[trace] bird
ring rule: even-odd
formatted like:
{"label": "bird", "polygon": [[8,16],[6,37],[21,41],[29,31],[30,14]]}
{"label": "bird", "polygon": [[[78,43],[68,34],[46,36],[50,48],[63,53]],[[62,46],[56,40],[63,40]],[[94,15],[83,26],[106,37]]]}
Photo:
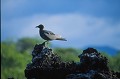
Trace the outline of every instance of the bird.
{"label": "bird", "polygon": [[41,24],[35,27],[38,28],[39,28],[39,33],[42,39],[47,40],[44,42],[53,41],[51,40],[56,40],[67,41],[65,38],[61,37],[61,35],[56,34],[51,31],[47,30],[44,30],[44,26]]}

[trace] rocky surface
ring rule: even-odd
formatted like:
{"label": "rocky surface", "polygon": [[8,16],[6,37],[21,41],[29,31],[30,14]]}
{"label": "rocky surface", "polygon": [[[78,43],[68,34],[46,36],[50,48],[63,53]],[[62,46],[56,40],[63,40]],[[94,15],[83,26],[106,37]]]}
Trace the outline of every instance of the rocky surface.
{"label": "rocky surface", "polygon": [[25,77],[28,79],[120,79],[120,72],[118,72],[110,71],[110,70],[107,65],[108,63],[108,59],[100,54],[96,49],[90,48],[87,49],[83,51],[83,53],[78,56],[80,58],[80,62],[78,63],[74,62],[65,62],[61,61],[61,57],[53,53],[52,49],[49,48],[45,46],[45,43],[37,45],[38,44],[36,44],[32,53],[32,62],[28,64],[25,70]]}

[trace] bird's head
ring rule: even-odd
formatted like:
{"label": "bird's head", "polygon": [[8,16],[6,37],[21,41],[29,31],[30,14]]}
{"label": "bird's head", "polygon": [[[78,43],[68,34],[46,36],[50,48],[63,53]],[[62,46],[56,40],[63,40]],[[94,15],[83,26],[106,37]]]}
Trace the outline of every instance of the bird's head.
{"label": "bird's head", "polygon": [[40,28],[42,31],[44,27],[41,23],[40,25],[36,26],[36,28]]}

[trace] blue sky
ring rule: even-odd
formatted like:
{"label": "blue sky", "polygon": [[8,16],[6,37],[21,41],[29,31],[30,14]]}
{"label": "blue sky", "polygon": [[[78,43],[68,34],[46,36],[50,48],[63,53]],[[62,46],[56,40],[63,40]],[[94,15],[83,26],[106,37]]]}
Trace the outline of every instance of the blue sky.
{"label": "blue sky", "polygon": [[17,39],[23,37],[39,37],[38,31],[39,30],[34,27],[40,24],[44,25],[46,30],[47,29],[52,31],[55,33],[60,34],[68,40],[67,42],[53,41],[51,42],[55,45],[59,46],[74,47],[81,48],[89,46],[109,46],[118,49],[120,49],[120,41],[119,43],[120,37],[120,0],[1,0],[1,25],[2,31],[1,29],[2,36],[2,40],[11,39]]}

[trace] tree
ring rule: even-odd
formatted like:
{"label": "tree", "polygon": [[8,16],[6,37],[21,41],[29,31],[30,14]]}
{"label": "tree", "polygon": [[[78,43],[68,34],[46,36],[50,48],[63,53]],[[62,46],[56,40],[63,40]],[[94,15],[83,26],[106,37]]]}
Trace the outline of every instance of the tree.
{"label": "tree", "polygon": [[44,42],[40,39],[35,38],[31,38],[25,37],[26,38],[22,38],[18,40],[17,45],[17,49],[21,52],[29,51],[30,52],[29,50],[32,50],[35,45],[36,44],[42,42],[40,43]]}

